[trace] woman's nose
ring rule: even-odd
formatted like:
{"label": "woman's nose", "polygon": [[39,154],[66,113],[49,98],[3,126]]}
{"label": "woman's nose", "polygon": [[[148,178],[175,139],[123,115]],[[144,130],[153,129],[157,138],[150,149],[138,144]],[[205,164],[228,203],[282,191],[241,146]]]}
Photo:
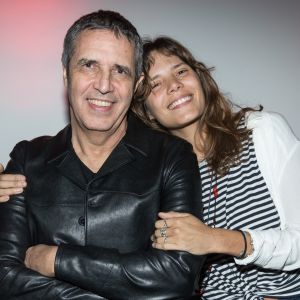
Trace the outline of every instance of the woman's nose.
{"label": "woman's nose", "polygon": [[171,93],[178,91],[182,86],[183,85],[181,81],[177,78],[175,77],[169,80],[168,92]]}

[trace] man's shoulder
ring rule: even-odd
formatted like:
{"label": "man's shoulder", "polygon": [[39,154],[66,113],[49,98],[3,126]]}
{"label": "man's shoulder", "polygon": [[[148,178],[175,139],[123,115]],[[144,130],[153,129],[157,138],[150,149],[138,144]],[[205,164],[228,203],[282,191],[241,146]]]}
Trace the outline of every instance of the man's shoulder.
{"label": "man's shoulder", "polygon": [[150,134],[155,140],[159,140],[164,143],[171,144],[175,145],[175,144],[179,145],[181,144],[191,146],[187,141],[182,138],[175,136],[169,133],[160,131],[150,128],[149,136]]}
{"label": "man's shoulder", "polygon": [[23,153],[31,157],[44,155],[51,149],[62,143],[66,143],[69,130],[69,126],[66,126],[66,127],[53,136],[49,135],[45,135],[33,138],[34,139],[28,140],[23,140],[17,143],[12,152],[11,151],[11,156],[18,155],[17,153]]}
{"label": "man's shoulder", "polygon": [[131,123],[128,129],[128,133],[126,139],[126,141],[139,148],[146,149],[151,149],[165,147],[169,148],[170,147],[186,147],[190,148],[192,147],[187,141],[183,139],[170,134],[166,132],[159,131],[148,126],[136,117],[131,119]]}

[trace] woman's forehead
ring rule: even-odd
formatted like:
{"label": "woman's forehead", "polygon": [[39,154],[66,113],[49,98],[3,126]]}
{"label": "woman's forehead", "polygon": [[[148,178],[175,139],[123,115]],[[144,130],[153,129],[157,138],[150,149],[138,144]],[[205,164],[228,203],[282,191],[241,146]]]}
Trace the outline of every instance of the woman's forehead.
{"label": "woman's forehead", "polygon": [[171,70],[176,68],[183,64],[186,64],[176,55],[167,55],[163,53],[157,52],[155,52],[151,57],[151,62],[150,66],[149,73],[157,72],[160,70],[165,69],[169,69]]}

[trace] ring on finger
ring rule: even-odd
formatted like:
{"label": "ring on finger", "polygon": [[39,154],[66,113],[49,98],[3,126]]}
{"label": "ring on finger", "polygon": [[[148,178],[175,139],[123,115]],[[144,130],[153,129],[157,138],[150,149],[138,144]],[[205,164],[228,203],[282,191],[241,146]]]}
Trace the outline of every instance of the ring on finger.
{"label": "ring on finger", "polygon": [[163,220],[164,224],[163,226],[164,228],[168,228],[167,221],[165,220]]}
{"label": "ring on finger", "polygon": [[165,237],[166,239],[167,235],[167,228],[163,227],[164,228],[160,228],[160,233],[161,237]]}

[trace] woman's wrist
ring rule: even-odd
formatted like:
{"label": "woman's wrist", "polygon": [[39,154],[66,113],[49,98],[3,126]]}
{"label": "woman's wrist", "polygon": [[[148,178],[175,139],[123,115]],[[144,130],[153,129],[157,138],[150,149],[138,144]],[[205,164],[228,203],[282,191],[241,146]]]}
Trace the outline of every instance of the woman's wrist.
{"label": "woman's wrist", "polygon": [[243,239],[244,245],[239,254],[237,255],[233,254],[233,257],[234,255],[236,259],[244,259],[251,255],[253,253],[254,249],[253,241],[251,236],[249,232],[242,230],[238,229],[234,231],[237,231]]}
{"label": "woman's wrist", "polygon": [[246,235],[247,241],[247,248],[246,257],[247,257],[253,254],[254,250],[254,245],[253,240],[250,233],[248,231],[244,231]]}
{"label": "woman's wrist", "polygon": [[234,256],[242,259],[241,255],[243,254],[243,258],[244,258],[252,254],[254,250],[251,235],[246,231],[241,232],[236,230],[232,230],[219,228],[213,228],[213,244],[210,253],[220,253]]}
{"label": "woman's wrist", "polygon": [[243,259],[247,257],[247,255],[248,245],[246,232],[243,231],[239,229],[235,230],[240,233],[243,238],[244,244],[244,246],[238,256],[234,256],[238,259]]}
{"label": "woman's wrist", "polygon": [[254,247],[252,238],[250,233],[246,231],[240,230],[236,230],[239,232],[240,232],[243,238],[244,242],[244,248],[238,256],[235,257],[238,259],[244,259],[251,255],[254,251]]}

